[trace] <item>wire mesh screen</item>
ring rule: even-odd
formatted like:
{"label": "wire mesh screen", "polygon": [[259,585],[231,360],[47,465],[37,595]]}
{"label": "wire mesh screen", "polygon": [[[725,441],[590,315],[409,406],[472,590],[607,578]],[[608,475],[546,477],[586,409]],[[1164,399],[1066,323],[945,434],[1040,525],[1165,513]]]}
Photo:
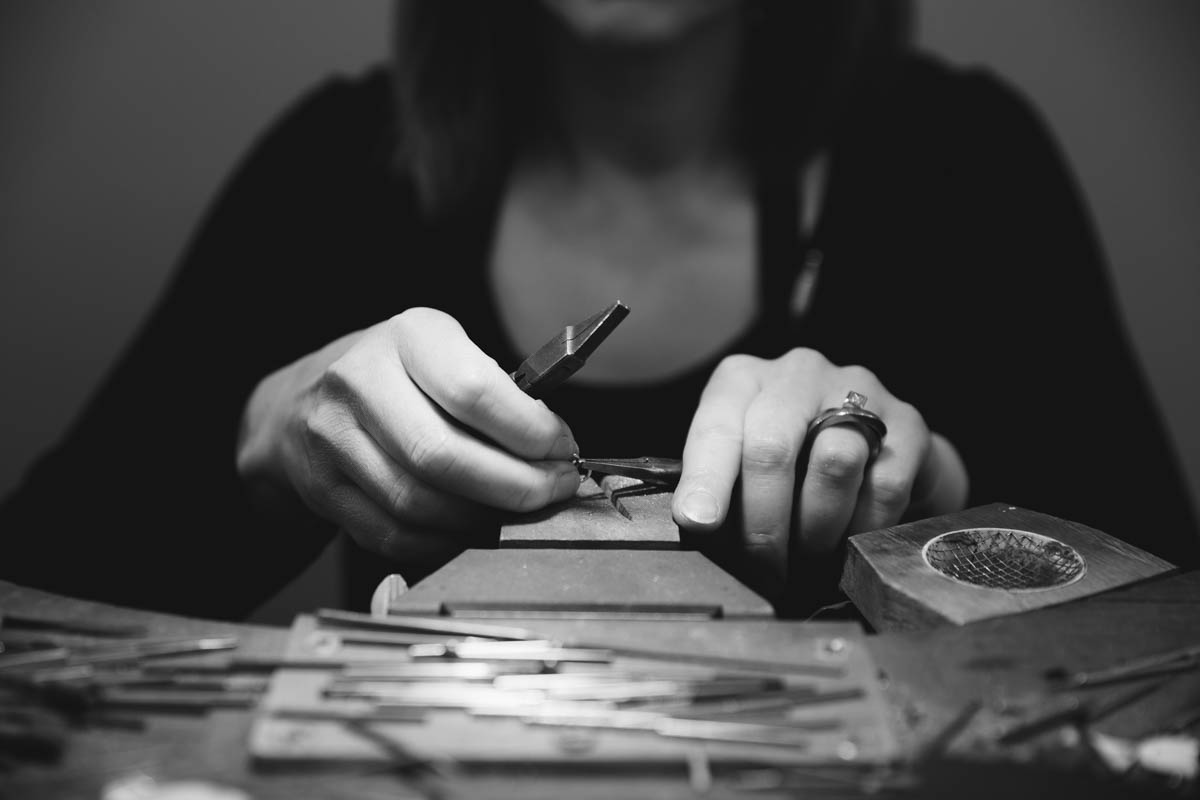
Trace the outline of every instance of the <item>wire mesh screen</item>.
{"label": "wire mesh screen", "polygon": [[1069,583],[1079,578],[1085,569],[1084,560],[1073,547],[1043,535],[1007,529],[977,528],[946,533],[930,541],[925,548],[925,560],[938,572],[968,584],[996,589],[1044,589]]}

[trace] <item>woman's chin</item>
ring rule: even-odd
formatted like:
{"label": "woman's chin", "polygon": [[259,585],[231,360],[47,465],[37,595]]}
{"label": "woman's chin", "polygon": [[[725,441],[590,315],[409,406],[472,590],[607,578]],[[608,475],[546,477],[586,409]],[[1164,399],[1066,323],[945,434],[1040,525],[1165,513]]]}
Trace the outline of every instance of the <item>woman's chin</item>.
{"label": "woman's chin", "polygon": [[556,20],[572,33],[585,40],[614,45],[647,45],[665,43],[681,38],[702,24],[739,6],[738,0],[541,0],[542,4]]}

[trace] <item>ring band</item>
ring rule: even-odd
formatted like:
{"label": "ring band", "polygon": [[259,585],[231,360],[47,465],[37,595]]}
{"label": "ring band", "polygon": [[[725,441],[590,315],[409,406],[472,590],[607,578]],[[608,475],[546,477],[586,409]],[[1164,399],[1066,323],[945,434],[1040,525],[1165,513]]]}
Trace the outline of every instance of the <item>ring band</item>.
{"label": "ring band", "polygon": [[874,460],[880,451],[887,432],[887,426],[878,415],[864,408],[867,401],[866,396],[854,391],[849,391],[841,407],[825,409],[808,426],[806,438],[810,446],[820,432],[826,428],[841,425],[850,425],[866,439],[869,449],[868,463]]}

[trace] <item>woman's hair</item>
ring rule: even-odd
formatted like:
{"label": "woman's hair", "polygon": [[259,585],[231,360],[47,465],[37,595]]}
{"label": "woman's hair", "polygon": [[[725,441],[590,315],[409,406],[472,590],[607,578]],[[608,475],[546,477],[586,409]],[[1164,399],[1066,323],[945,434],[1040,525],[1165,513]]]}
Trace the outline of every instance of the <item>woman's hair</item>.
{"label": "woman's hair", "polygon": [[[397,128],[397,164],[413,178],[421,206],[437,217],[461,208],[502,177],[526,124],[534,118],[542,82],[538,37],[543,11],[534,0],[398,0],[393,59]],[[744,147],[749,158],[758,163],[795,163],[833,137],[853,99],[885,74],[888,61],[908,40],[910,13],[908,0],[744,0],[747,39],[740,85]]]}

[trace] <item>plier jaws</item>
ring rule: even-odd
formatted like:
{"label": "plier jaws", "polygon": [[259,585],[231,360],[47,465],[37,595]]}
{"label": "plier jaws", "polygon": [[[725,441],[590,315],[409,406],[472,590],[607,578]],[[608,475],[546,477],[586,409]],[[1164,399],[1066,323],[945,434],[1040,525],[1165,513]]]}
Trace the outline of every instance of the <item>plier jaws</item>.
{"label": "plier jaws", "polygon": [[678,459],[645,456],[633,458],[588,459],[576,457],[572,462],[581,473],[595,472],[607,475],[615,475],[637,479],[645,483],[669,488],[673,488],[679,483],[683,463]]}

